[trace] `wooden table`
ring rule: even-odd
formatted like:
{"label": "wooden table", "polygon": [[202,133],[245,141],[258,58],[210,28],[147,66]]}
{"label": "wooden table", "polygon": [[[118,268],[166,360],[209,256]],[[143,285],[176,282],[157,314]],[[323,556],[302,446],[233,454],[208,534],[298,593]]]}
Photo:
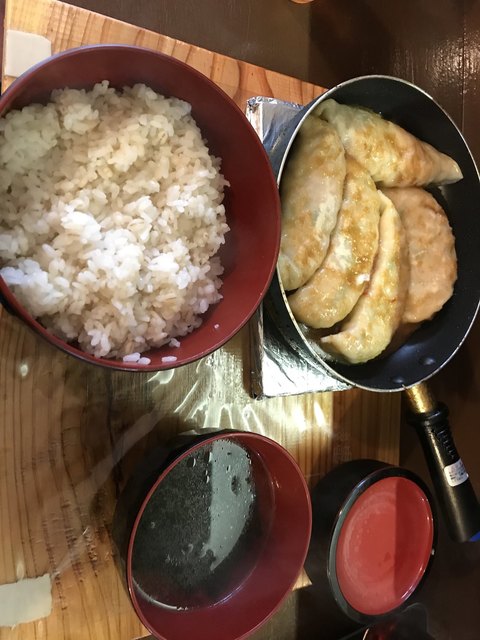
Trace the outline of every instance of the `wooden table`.
{"label": "wooden table", "polygon": [[[128,640],[146,633],[134,614],[114,564],[109,528],[116,499],[134,465],[150,447],[182,431],[230,428],[258,431],[279,441],[295,456],[310,484],[334,465],[355,457],[373,457],[394,463],[399,461],[400,398],[398,394],[373,394],[357,390],[338,393],[310,394],[256,401],[248,394],[249,354],[249,327],[223,348],[201,361],[180,369],[154,375],[117,373],[86,365],[50,347],[3,311],[0,322],[0,391],[2,396],[0,445],[0,583],[11,582],[22,576],[35,577],[47,572],[53,577],[54,609],[49,618],[12,629],[0,629],[0,640]],[[88,43],[133,43],[163,51],[184,60],[213,79],[243,107],[248,96],[261,94],[304,103],[321,92],[322,88],[83,10],[51,0],[7,0],[5,27],[46,35],[52,42],[54,52]],[[3,88],[11,81],[3,77]]]}

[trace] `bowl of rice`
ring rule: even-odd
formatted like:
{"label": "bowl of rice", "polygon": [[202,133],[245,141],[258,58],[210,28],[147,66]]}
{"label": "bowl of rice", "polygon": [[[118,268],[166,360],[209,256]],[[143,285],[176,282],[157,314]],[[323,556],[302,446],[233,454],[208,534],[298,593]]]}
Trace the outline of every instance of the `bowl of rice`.
{"label": "bowl of rice", "polygon": [[181,61],[151,50],[121,45],[96,45],[62,52],[39,64],[17,79],[0,99],[0,188],[2,195],[0,226],[0,296],[5,307],[48,341],[72,355],[111,368],[131,370],[158,370],[182,365],[205,356],[226,343],[252,316],[267,290],[276,265],[280,234],[280,208],[277,188],[265,150],[241,110],[213,81]]}

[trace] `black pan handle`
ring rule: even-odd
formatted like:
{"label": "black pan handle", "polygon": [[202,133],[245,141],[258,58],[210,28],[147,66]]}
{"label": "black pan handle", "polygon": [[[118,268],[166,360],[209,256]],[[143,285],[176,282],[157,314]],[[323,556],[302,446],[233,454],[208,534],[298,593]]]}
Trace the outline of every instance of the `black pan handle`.
{"label": "black pan handle", "polygon": [[480,506],[466,470],[456,448],[448,421],[448,409],[444,404],[436,402],[424,382],[406,391],[413,411],[408,414],[407,421],[414,426],[418,434],[427,462],[440,506],[451,538],[458,542],[464,542],[480,540]]}

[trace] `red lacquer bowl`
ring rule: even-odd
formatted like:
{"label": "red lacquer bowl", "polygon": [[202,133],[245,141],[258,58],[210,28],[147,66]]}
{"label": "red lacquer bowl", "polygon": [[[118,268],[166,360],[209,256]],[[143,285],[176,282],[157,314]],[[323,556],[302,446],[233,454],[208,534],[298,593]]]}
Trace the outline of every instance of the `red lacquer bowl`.
{"label": "red lacquer bowl", "polygon": [[[207,140],[211,153],[222,158],[222,172],[232,186],[226,190],[224,202],[230,231],[220,253],[225,270],[223,275],[222,300],[207,311],[200,327],[182,339],[179,348],[163,347],[141,354],[151,359],[151,364],[143,367],[113,359],[99,359],[52,335],[26,311],[0,277],[0,295],[6,308],[51,343],[66,352],[83,360],[114,369],[152,371],[175,367],[197,360],[225,344],[250,318],[260,303],[270,283],[276,264],[280,238],[280,208],[278,192],[267,155],[259,139],[243,113],[230,97],[208,78],[188,65],[164,54],[138,47],[119,45],[95,45],[64,51],[35,66],[16,80],[0,99],[0,114],[36,102],[47,102],[52,90],[62,88],[90,88],[96,83],[106,79],[116,88],[142,83],[167,96],[175,96],[192,104],[192,114]],[[176,356],[176,362],[167,361],[169,356]]]}
{"label": "red lacquer bowl", "polygon": [[[249,635],[273,615],[290,592],[303,566],[309,544],[312,520],[309,491],[301,471],[289,453],[275,441],[252,432],[225,431],[214,434],[178,438],[174,446],[152,453],[133,474],[119,499],[113,522],[112,533],[122,561],[122,571],[134,607],[143,624],[158,638],[164,640],[238,640]],[[155,493],[168,476],[187,455],[202,455],[202,448],[227,440],[244,448],[252,460],[262,534],[256,541],[250,557],[242,561],[242,571],[232,570],[228,591],[219,599],[191,608],[179,609],[160,605],[149,598],[137,584],[134,557],[137,548],[142,517],[148,512],[147,519],[165,517],[165,513],[156,511],[153,517],[150,505],[155,504]],[[142,537],[142,552],[153,555],[150,548],[158,543],[158,528],[154,528],[148,542]],[[191,518],[198,514],[197,504],[190,504]],[[160,584],[164,572],[160,571],[154,577]]]}
{"label": "red lacquer bowl", "polygon": [[355,460],[340,465],[321,480],[312,492],[313,525],[312,539],[307,562],[307,572],[314,586],[324,593],[332,614],[338,621],[345,617],[360,624],[367,624],[402,609],[423,584],[434,556],[436,537],[435,514],[429,490],[418,476],[405,469],[373,460]]}

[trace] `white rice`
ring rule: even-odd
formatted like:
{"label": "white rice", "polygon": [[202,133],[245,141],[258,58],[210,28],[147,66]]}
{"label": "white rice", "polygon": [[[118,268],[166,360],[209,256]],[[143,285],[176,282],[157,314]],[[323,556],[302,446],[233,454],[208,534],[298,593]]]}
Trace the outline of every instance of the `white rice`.
{"label": "white rice", "polygon": [[184,336],[201,324],[201,314],[220,299],[222,267],[216,255],[228,230],[223,203],[223,188],[228,184],[220,172],[220,160],[211,156],[200,131],[190,114],[191,105],[174,98],[165,98],[142,84],[117,92],[104,81],[90,91],[68,90],[56,91],[47,106],[31,105],[0,118],[0,189],[1,193],[0,246],[1,275],[27,310],[50,331],[98,357],[124,357],[125,362],[139,362],[141,352]]}
{"label": "white rice", "polygon": [[140,359],[141,358],[141,354],[137,352],[133,352],[135,353],[128,354],[122,357],[123,362],[128,363],[137,363]]}

